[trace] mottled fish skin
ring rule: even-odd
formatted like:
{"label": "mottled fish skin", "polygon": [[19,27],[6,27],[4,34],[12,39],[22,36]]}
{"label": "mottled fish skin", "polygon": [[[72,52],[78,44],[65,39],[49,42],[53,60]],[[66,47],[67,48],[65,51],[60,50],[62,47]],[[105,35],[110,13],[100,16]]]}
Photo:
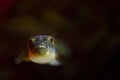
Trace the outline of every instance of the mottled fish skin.
{"label": "mottled fish skin", "polygon": [[42,35],[40,36],[32,36],[29,41],[29,47],[34,49],[39,50],[42,48],[44,48],[48,49],[49,47],[53,49],[55,49],[54,38],[52,36],[48,35]]}
{"label": "mottled fish skin", "polygon": [[30,37],[28,45],[28,49],[27,56],[23,55],[26,53],[22,54],[19,54],[21,55],[17,58],[16,58],[15,62],[18,64],[22,62],[22,61],[26,61],[25,59],[26,57],[27,61],[29,61],[39,64],[45,64],[56,65],[54,66],[59,65],[60,65],[60,62],[56,60],[58,59],[56,59],[57,55],[55,49],[54,39],[53,36],[49,35],[41,35],[39,36],[34,36]]}
{"label": "mottled fish skin", "polygon": [[56,39],[55,40],[53,36],[49,35],[38,35],[30,37],[28,44],[28,49],[26,53],[19,54],[21,55],[17,58],[16,58],[15,62],[18,64],[24,61],[25,62],[31,62],[39,64],[47,64],[53,66],[57,66],[61,65],[60,57],[61,58],[68,56],[68,55],[70,52],[69,50],[61,40]]}

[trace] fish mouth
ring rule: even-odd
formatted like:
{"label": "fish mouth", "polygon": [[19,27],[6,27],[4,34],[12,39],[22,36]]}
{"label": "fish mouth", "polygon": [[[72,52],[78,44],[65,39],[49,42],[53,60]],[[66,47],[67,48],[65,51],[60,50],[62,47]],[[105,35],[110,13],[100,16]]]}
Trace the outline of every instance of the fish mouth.
{"label": "fish mouth", "polygon": [[40,45],[35,48],[37,53],[43,55],[47,52],[48,49],[47,48],[45,45]]}
{"label": "fish mouth", "polygon": [[47,46],[42,44],[35,46],[36,51],[41,53],[41,51],[43,51],[47,49]]}
{"label": "fish mouth", "polygon": [[47,47],[44,45],[40,45],[36,47],[43,49]]}
{"label": "fish mouth", "polygon": [[34,47],[38,50],[44,49],[48,48],[44,45],[41,45]]}

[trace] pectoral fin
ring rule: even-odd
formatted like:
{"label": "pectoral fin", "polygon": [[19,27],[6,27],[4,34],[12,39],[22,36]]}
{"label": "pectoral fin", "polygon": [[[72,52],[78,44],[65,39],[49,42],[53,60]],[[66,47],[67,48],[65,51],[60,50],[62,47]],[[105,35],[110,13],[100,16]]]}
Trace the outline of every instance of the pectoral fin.
{"label": "pectoral fin", "polygon": [[29,61],[26,53],[24,52],[22,53],[15,59],[15,63],[18,64],[19,64],[24,61],[27,62]]}
{"label": "pectoral fin", "polygon": [[60,66],[62,64],[60,62],[55,59],[51,61],[50,62],[49,64],[53,66]]}

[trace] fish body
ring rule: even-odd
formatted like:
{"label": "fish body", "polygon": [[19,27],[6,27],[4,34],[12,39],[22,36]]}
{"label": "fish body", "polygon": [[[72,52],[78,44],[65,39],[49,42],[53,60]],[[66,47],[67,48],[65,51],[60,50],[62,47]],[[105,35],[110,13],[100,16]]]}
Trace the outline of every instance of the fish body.
{"label": "fish body", "polygon": [[[39,64],[47,64],[55,66],[57,66],[61,64],[59,60],[60,55],[61,53],[64,54],[68,53],[66,51],[67,48],[65,46],[61,46],[65,49],[61,49],[61,47],[59,45],[61,45],[61,43],[56,42],[56,41],[53,36],[49,35],[40,35],[38,36],[32,36],[29,40],[28,45],[28,49],[26,53],[25,52],[20,54],[15,60],[16,63],[18,64],[24,61],[27,62],[31,62]],[[61,51],[63,52],[60,52]]]}

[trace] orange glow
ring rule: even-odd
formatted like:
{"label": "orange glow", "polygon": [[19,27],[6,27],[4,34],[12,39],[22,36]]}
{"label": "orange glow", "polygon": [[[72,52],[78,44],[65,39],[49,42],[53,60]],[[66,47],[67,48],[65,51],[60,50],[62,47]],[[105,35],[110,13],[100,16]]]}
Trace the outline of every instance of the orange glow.
{"label": "orange glow", "polygon": [[36,56],[37,56],[37,54],[34,50],[28,49],[28,57],[29,61],[31,57],[32,58]]}

